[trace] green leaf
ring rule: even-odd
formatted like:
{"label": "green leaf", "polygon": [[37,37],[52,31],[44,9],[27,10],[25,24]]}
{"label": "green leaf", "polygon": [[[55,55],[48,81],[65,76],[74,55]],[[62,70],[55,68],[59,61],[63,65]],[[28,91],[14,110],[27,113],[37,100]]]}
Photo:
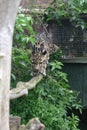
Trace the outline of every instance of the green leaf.
{"label": "green leaf", "polygon": [[11,72],[11,77],[15,80],[16,80],[16,76],[12,73]]}

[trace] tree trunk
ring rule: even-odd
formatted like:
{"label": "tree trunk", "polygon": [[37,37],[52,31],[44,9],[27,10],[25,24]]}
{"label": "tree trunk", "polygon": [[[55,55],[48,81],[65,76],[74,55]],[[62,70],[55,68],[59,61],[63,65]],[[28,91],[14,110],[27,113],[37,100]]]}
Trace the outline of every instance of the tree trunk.
{"label": "tree trunk", "polygon": [[20,2],[20,0],[0,0],[0,130],[9,130],[9,95],[10,83],[10,79],[11,63],[11,56],[12,42],[12,38],[14,25],[17,12],[18,7]]}

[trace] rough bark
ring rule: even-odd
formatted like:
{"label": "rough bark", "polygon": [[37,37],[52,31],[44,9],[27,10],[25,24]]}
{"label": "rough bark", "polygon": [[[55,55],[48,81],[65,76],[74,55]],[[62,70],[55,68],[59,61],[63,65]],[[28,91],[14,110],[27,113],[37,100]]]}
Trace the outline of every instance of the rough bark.
{"label": "rough bark", "polygon": [[11,56],[12,42],[12,38],[14,25],[17,12],[18,7],[20,2],[20,0],[0,0],[0,130],[9,130],[9,98],[10,80],[11,63]]}
{"label": "rough bark", "polygon": [[32,78],[30,81],[26,82],[21,82],[21,81],[17,83],[17,84],[16,88],[15,88],[11,90],[10,91],[10,99],[14,99],[20,97],[24,95],[27,95],[28,94],[28,90],[30,90],[36,87],[37,83],[40,82],[43,77],[40,73],[38,76],[37,74],[37,76]]}

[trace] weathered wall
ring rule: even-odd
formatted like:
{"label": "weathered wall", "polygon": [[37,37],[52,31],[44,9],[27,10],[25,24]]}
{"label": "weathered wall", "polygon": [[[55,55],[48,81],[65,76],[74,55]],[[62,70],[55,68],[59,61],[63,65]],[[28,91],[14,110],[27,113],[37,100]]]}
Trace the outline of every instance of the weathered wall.
{"label": "weathered wall", "polygon": [[40,6],[42,8],[46,8],[49,4],[51,0],[22,0],[21,5],[21,6],[25,8],[30,8],[28,7],[32,5],[35,6]]}
{"label": "weathered wall", "polygon": [[19,130],[19,128],[21,124],[21,118],[16,116],[12,117],[14,116],[10,116],[10,130]]}
{"label": "weathered wall", "polygon": [[10,116],[10,130],[44,130],[45,128],[44,124],[41,123],[38,118],[34,118],[30,120],[29,121],[26,125],[21,125],[21,118],[16,116]]}

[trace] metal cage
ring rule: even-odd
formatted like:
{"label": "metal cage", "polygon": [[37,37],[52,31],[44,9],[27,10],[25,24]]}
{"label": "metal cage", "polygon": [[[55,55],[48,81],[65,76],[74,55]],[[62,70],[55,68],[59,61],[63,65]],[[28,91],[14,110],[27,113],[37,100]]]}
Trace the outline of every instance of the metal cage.
{"label": "metal cage", "polygon": [[56,22],[51,22],[49,25],[49,31],[52,37],[53,43],[58,45],[61,49],[63,53],[62,59],[74,59],[78,57],[87,57],[87,30],[82,30],[79,26],[79,28],[74,27],[68,20],[63,21],[61,24],[54,23]]}

